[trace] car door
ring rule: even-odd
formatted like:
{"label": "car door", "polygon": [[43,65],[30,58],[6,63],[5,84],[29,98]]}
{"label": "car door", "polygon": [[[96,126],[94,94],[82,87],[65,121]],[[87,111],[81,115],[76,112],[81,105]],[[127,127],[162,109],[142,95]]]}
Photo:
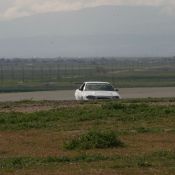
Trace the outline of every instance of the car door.
{"label": "car door", "polygon": [[83,83],[80,87],[80,88],[76,90],[76,95],[75,95],[77,100],[83,100],[83,92],[85,85],[85,83]]}

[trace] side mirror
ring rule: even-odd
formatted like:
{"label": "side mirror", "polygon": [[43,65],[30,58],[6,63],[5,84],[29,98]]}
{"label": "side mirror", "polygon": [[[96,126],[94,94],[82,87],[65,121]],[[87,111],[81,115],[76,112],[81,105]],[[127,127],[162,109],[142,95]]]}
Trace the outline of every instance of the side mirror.
{"label": "side mirror", "polygon": [[113,90],[118,92],[120,90],[117,88],[113,88],[115,89]]}

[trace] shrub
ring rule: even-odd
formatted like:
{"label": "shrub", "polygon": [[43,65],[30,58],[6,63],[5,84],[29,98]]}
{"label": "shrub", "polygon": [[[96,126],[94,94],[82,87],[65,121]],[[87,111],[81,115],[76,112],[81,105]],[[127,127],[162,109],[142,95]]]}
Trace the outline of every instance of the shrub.
{"label": "shrub", "polygon": [[78,137],[73,138],[72,140],[65,143],[64,146],[65,148],[70,150],[75,149],[85,149],[102,148],[110,148],[119,147],[123,146],[123,144],[117,137],[115,133],[116,132],[110,131],[99,131],[91,130],[93,131],[89,131],[89,132]]}

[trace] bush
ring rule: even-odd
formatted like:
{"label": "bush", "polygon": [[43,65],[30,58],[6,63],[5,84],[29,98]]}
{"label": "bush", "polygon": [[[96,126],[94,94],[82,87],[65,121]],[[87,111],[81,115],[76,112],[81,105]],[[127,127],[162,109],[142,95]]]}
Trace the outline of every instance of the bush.
{"label": "bush", "polygon": [[92,130],[94,131],[89,131],[89,132],[78,137],[73,138],[72,140],[65,143],[64,146],[65,148],[69,150],[76,149],[85,149],[102,148],[110,148],[119,147],[123,146],[123,144],[117,137],[115,133],[116,132],[110,131],[98,131]]}

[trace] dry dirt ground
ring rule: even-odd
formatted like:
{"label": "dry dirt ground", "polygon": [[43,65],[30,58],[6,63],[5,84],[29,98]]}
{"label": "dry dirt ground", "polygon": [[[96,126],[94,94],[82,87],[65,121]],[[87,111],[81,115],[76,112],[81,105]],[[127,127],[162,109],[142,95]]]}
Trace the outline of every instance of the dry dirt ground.
{"label": "dry dirt ground", "polygon": [[30,101],[11,102],[5,102],[0,103],[0,112],[20,112],[25,113],[25,112],[29,113],[41,111],[48,111],[48,110],[60,108],[65,107],[74,107],[82,104],[80,103],[82,102],[70,101],[32,101],[28,100]]}
{"label": "dry dirt ground", "polygon": [[[29,113],[41,111],[46,111],[59,108],[74,107],[79,106],[90,103],[88,102],[80,102],[73,100],[63,101],[65,100],[59,101],[39,101],[27,100],[23,100],[25,101],[13,102],[0,102],[0,112],[16,112]],[[164,106],[175,105],[175,101],[167,101],[166,98],[163,100],[161,100],[161,101],[155,98],[155,100],[153,99],[151,103],[154,105],[162,105]],[[99,105],[95,103],[94,101],[94,105]],[[125,100],[123,101],[128,101],[126,100]]]}

